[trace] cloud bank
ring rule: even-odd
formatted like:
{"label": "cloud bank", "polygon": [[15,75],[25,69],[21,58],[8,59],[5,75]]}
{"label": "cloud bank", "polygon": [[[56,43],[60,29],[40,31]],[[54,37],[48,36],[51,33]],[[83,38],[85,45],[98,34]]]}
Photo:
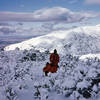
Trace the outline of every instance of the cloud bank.
{"label": "cloud bank", "polygon": [[83,21],[87,19],[93,18],[99,16],[100,16],[100,14],[96,14],[87,12],[88,13],[84,12],[74,12],[66,8],[58,7],[55,7],[51,8],[46,8],[34,11],[33,13],[26,13],[10,12],[0,12],[0,21],[9,21],[24,22],[57,22],[72,23],[79,22]]}
{"label": "cloud bank", "polygon": [[0,28],[0,35],[4,36],[5,35],[15,35],[13,36],[17,35],[22,36],[20,35],[27,36],[31,36],[29,35],[36,36],[37,36],[49,33],[49,32],[54,31],[53,25],[54,27],[55,23],[45,23],[38,27],[37,28],[33,26],[27,27],[23,27],[23,25],[22,27],[23,23],[16,23],[12,25],[5,23],[1,23]]}

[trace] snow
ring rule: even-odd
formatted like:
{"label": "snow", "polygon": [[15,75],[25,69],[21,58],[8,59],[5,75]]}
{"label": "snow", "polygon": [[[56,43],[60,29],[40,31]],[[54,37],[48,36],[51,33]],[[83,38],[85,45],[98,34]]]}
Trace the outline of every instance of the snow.
{"label": "snow", "polygon": [[[99,34],[100,30],[99,25],[95,25],[97,26],[91,26],[79,27],[72,30],[64,31],[54,32],[50,34],[31,39],[18,44],[14,44],[6,47],[5,50],[0,52],[0,100],[53,100],[100,100],[100,46],[99,48],[100,41],[100,36]],[[50,62],[49,61],[50,52],[55,48],[57,48],[60,58],[59,68],[57,72],[55,73],[49,73],[47,77],[44,75],[43,71],[43,67],[45,67],[46,62]],[[17,49],[15,48],[18,47]]]}
{"label": "snow", "polygon": [[[32,50],[30,51],[21,51],[17,50],[15,51],[4,51],[4,54],[2,51],[1,56],[3,53],[3,58],[1,59],[5,61],[5,65],[3,67],[2,73],[5,78],[7,82],[5,83],[5,81],[3,80],[5,84],[4,84],[2,85],[6,88],[0,90],[1,93],[4,93],[5,91],[5,95],[0,94],[2,100],[7,100],[6,96],[8,96],[11,98],[17,98],[17,100],[28,100],[26,99],[33,100],[39,100],[37,99],[44,100],[66,100],[71,100],[79,98],[79,100],[86,100],[86,98],[81,95],[83,94],[80,94],[79,90],[84,91],[84,89],[85,89],[91,86],[92,79],[95,79],[99,73],[100,69],[99,61],[92,57],[90,61],[88,56],[88,58],[86,58],[77,60],[75,56],[69,55],[68,54],[64,56],[61,57],[60,66],[57,73],[51,74],[53,73],[49,73],[48,77],[45,77],[43,72],[42,71],[42,70],[49,58],[49,54],[44,53],[43,56],[44,54],[46,58],[47,59],[39,61],[41,53],[40,53],[37,51]],[[32,61],[31,59],[27,61],[23,61],[23,56],[25,56],[30,53],[36,53],[37,55],[36,61]],[[95,84],[94,84],[91,89],[92,89],[92,95],[96,94],[95,93],[96,91],[99,95],[100,92],[98,92],[99,87]],[[90,100],[95,100],[94,96],[92,96],[91,95]],[[94,66],[94,62],[98,65],[98,66]],[[12,97],[10,93],[10,92],[10,90],[13,95]],[[4,61],[0,61],[2,65],[3,62]],[[13,59],[13,62],[10,61]],[[6,91],[8,91],[7,93],[6,95]],[[4,59],[7,58],[9,58],[8,59]],[[96,97],[99,98],[99,97],[100,96]],[[67,66],[66,64],[67,62]]]}
{"label": "snow", "polygon": [[88,55],[83,55],[79,58],[81,59],[92,58],[96,58],[96,57],[100,59],[100,54],[86,54]]}
{"label": "snow", "polygon": [[98,90],[96,85],[93,86],[93,91],[97,92],[96,91]]}
{"label": "snow", "polygon": [[81,54],[96,53],[100,51],[100,47],[97,45],[100,45],[100,33],[99,35],[100,31],[100,27],[97,25],[95,26],[88,26],[80,27],[68,30],[60,31],[56,31],[46,35],[34,38],[24,41],[20,43],[10,45],[5,48],[6,51],[12,50],[16,50],[14,49],[19,48],[21,50],[25,50],[25,49],[29,50],[33,48],[34,48],[41,51],[42,52],[46,51],[47,50],[51,51],[52,52],[55,47],[58,51],[58,53],[64,54],[67,49],[68,54],[69,53],[76,54]]}

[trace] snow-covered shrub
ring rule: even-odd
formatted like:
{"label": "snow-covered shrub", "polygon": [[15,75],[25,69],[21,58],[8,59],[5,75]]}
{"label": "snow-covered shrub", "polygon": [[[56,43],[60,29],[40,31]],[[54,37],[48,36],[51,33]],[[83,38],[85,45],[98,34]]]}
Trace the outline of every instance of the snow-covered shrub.
{"label": "snow-covered shrub", "polygon": [[[2,86],[6,87],[5,89],[0,92],[5,91],[5,97],[11,98],[8,100],[17,100],[18,98],[19,93],[26,90],[30,92],[30,90],[32,91],[33,99],[40,100],[49,100],[50,96],[50,94],[53,92],[57,94],[55,95],[61,95],[67,99],[67,98],[71,98],[71,100],[75,99],[76,100],[80,100],[89,98],[92,99],[98,96],[100,92],[100,60],[98,57],[90,58],[88,57],[84,59],[80,59],[81,57],[82,56],[77,56],[70,54],[65,54],[64,56],[60,55],[60,61],[59,66],[57,73],[50,73],[49,72],[48,77],[45,77],[42,70],[46,63],[49,59],[49,55],[50,55],[49,51],[43,52],[41,52],[37,50],[25,50],[23,51],[17,50],[13,51],[4,51],[0,52],[0,87],[2,87]],[[26,57],[27,59],[23,58]]]}
{"label": "snow-covered shrub", "polygon": [[17,93],[10,87],[8,87],[5,92],[5,93],[7,100],[18,100]]}

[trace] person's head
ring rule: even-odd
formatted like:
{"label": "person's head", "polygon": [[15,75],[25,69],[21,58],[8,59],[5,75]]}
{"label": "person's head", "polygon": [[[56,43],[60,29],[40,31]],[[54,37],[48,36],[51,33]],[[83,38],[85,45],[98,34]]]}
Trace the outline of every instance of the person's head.
{"label": "person's head", "polygon": [[57,54],[57,50],[55,48],[54,50],[54,54]]}

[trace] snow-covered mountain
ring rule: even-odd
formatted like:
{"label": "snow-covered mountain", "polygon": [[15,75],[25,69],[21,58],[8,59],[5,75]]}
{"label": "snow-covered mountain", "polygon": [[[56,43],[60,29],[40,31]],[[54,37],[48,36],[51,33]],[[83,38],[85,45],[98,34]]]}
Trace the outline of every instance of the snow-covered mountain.
{"label": "snow-covered mountain", "polygon": [[[95,25],[97,26],[90,26],[80,27],[66,31],[58,31],[42,36],[25,41],[21,43],[11,45],[6,47],[4,52],[2,49],[0,52],[0,100],[53,100],[100,100],[100,25]],[[49,61],[50,51],[51,51],[55,48],[57,48],[58,52],[65,55],[60,55],[60,60],[59,67],[57,73],[51,73],[46,77],[43,72],[43,68],[45,67],[47,61],[48,63]]]}
{"label": "snow-covered mountain", "polygon": [[58,51],[58,52],[63,54],[66,53],[79,54],[81,55],[91,53],[96,53],[100,52],[100,25],[95,25],[97,26],[85,26],[72,29],[64,31],[56,31],[46,35],[30,39],[30,40],[23,41],[23,42],[11,45],[10,45],[6,47],[5,48],[6,51],[12,50],[16,50],[14,49],[19,48],[21,50],[25,50],[25,49],[29,50],[33,48],[34,46],[34,48],[39,50],[42,51],[48,50],[51,51],[56,48]]}

